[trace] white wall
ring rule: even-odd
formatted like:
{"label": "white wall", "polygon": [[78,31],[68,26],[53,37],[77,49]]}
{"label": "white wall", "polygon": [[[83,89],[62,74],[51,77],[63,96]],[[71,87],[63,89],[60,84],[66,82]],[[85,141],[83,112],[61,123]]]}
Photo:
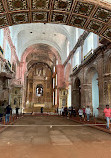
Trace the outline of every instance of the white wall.
{"label": "white wall", "polygon": [[92,33],[91,32],[84,42],[83,49],[83,56],[85,56],[92,48],[93,50],[96,49],[98,46],[98,36],[96,34]]}
{"label": "white wall", "polygon": [[10,61],[11,63],[11,50],[9,45],[7,41],[6,42],[6,46],[5,55],[5,59]]}
{"label": "white wall", "polygon": [[68,94],[67,103],[67,107],[71,107],[71,85],[69,85],[68,90]]}

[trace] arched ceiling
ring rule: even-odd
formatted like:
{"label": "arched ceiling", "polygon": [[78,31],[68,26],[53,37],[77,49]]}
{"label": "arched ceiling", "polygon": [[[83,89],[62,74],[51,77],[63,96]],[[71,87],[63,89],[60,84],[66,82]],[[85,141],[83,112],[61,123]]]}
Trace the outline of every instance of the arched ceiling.
{"label": "arched ceiling", "polygon": [[[22,54],[26,48],[27,48],[31,45],[38,44],[40,43],[47,44],[53,47],[58,51],[61,56],[63,51],[65,54],[67,51],[67,46],[68,40],[70,43],[70,52],[74,44],[71,43],[73,43],[71,39],[72,39],[71,34],[72,33],[74,33],[74,27],[72,27],[71,31],[67,32],[69,31],[65,28],[64,29],[64,25],[60,25],[50,24],[45,25],[42,23],[33,23],[29,24],[24,24],[10,27],[11,33],[11,37],[13,42],[16,47],[16,49],[17,55],[20,61]],[[69,27],[68,25],[67,27]]]}
{"label": "arched ceiling", "polygon": [[58,60],[58,63],[61,64],[61,58],[58,52],[52,47],[46,44],[36,44],[34,45],[33,45],[27,48],[23,54],[22,57],[21,61],[24,62],[26,62],[28,67],[34,63],[39,61],[40,62],[46,63],[51,67],[56,64],[56,60]]}
{"label": "arched ceiling", "polygon": [[111,4],[106,2],[111,2],[108,0],[0,0],[0,28],[4,27],[23,23],[33,23],[37,22],[48,23],[60,23],[77,27],[93,32],[99,35],[100,36],[105,38],[111,41]]}

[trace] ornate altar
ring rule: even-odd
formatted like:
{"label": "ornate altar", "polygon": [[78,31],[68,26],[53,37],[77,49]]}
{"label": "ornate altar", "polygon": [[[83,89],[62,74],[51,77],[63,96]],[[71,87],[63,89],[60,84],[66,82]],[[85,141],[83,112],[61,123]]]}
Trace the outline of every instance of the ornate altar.
{"label": "ornate altar", "polygon": [[61,88],[59,91],[59,108],[66,107],[67,105],[67,96],[68,92],[65,88]]}
{"label": "ornate altar", "polygon": [[52,107],[52,73],[50,67],[47,65],[42,63],[38,63],[36,64],[35,64],[29,69],[27,78],[27,82],[26,97],[26,104],[28,101],[28,105],[27,103],[26,106],[35,107],[41,106],[48,107]]}

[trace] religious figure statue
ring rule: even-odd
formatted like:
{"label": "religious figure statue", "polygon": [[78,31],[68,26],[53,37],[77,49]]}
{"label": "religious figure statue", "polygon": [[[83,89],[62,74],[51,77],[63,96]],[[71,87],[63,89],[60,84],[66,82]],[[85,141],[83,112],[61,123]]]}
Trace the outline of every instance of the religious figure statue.
{"label": "religious figure statue", "polygon": [[41,96],[43,96],[43,87],[39,85],[38,85],[36,89],[36,95],[40,97]]}

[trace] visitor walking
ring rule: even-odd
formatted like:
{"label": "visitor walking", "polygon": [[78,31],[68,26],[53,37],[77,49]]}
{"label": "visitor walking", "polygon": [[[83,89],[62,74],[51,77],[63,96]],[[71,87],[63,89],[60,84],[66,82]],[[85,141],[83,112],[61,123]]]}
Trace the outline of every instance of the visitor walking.
{"label": "visitor walking", "polygon": [[110,110],[109,105],[106,105],[106,109],[105,107],[104,112],[106,119],[107,123],[106,128],[109,129],[110,129],[110,124],[111,112],[111,108]]}
{"label": "visitor walking", "polygon": [[6,108],[6,109],[5,122],[8,123],[9,123],[10,119],[10,115],[12,110],[10,105],[9,104]]}
{"label": "visitor walking", "polygon": [[73,109],[73,114],[75,118],[76,116],[76,111],[75,106]]}
{"label": "visitor walking", "polygon": [[65,116],[69,115],[68,114],[67,105],[64,109]]}
{"label": "visitor walking", "polygon": [[89,106],[87,106],[85,110],[86,115],[87,117],[87,121],[89,121],[90,113],[91,115],[91,110]]}
{"label": "visitor walking", "polygon": [[43,113],[43,107],[41,107],[41,113]]}

